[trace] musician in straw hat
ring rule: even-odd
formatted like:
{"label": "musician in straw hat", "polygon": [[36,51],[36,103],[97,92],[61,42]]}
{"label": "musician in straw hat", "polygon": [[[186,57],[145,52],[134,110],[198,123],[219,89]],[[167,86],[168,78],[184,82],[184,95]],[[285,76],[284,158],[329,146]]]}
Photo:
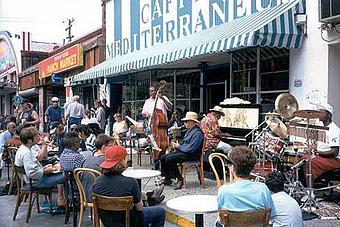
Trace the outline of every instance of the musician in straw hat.
{"label": "musician in straw hat", "polygon": [[325,126],[329,128],[326,132],[326,142],[319,142],[318,140],[316,151],[317,156],[311,160],[312,175],[315,180],[324,173],[328,171],[336,168],[340,168],[340,154],[339,150],[340,142],[340,130],[338,126],[332,121],[333,109],[332,105],[326,104],[317,104],[318,110],[319,110],[325,113],[325,117],[320,119]]}
{"label": "musician in straw hat", "polygon": [[177,182],[174,190],[181,189],[183,185],[183,179],[178,169],[177,164],[182,163],[186,161],[192,161],[199,160],[201,154],[204,138],[203,133],[198,125],[199,121],[197,120],[198,116],[196,112],[187,112],[185,117],[182,120],[186,128],[188,129],[184,136],[183,140],[179,143],[172,142],[172,146],[176,151],[169,154],[163,155],[161,158],[161,168],[162,176],[165,176],[163,183],[165,185],[171,185],[172,183],[171,179],[177,178]]}
{"label": "musician in straw hat", "polygon": [[215,106],[213,109],[209,109],[210,113],[209,113],[201,120],[200,124],[201,128],[204,133],[206,140],[205,149],[210,149],[208,148],[224,150],[223,151],[224,153],[228,153],[228,152],[231,148],[231,146],[225,142],[221,141],[222,135],[218,122],[218,120],[222,117],[220,116],[224,116],[223,108],[219,106]]}

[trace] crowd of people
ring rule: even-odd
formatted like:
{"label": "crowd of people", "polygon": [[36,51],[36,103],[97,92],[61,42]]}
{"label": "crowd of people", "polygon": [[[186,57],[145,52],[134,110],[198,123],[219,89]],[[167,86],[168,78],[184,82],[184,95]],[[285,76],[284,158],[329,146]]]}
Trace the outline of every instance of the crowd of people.
{"label": "crowd of people", "polygon": [[[285,179],[282,173],[278,171],[271,172],[266,178],[265,183],[255,182],[251,180],[250,174],[255,165],[257,158],[253,150],[245,146],[239,146],[233,147],[223,141],[224,133],[221,132],[218,121],[224,114],[223,109],[219,106],[212,107],[206,115],[200,117],[197,113],[190,111],[186,112],[181,108],[176,108],[168,121],[168,113],[173,105],[167,97],[157,92],[155,87],[149,87],[150,98],[146,100],[141,114],[148,120],[150,129],[146,131],[147,136],[154,141],[158,154],[155,158],[155,169],[160,169],[162,178],[161,186],[150,192],[142,192],[135,179],[126,177],[121,174],[127,167],[127,151],[122,141],[127,138],[130,124],[125,121],[121,112],[113,115],[114,121],[112,134],[104,134],[111,112],[107,106],[106,100],[101,101],[97,100],[94,104],[95,110],[85,110],[84,105],[80,103],[79,96],[74,96],[72,101],[63,109],[59,104],[59,100],[56,96],[51,99],[51,105],[45,110],[44,121],[48,127],[48,134],[41,133],[38,129],[40,118],[31,103],[23,103],[15,118],[8,116],[0,119],[0,155],[5,154],[6,147],[13,146],[18,147],[15,158],[15,165],[24,167],[26,174],[22,176],[24,181],[33,180],[33,186],[37,188],[48,188],[56,186],[58,190],[58,206],[66,206],[62,186],[65,181],[64,171],[73,171],[77,168],[82,167],[98,170],[103,173],[94,182],[84,177],[83,182],[85,189],[86,197],[91,200],[92,193],[109,196],[122,196],[129,195],[133,197],[134,207],[131,218],[133,227],[142,223],[146,226],[164,226],[165,210],[159,205],[165,198],[162,194],[164,187],[172,185],[175,179],[174,191],[183,188],[183,177],[178,168],[178,164],[188,161],[196,161],[200,159],[202,152],[209,152],[218,150],[227,155],[229,160],[228,167],[232,183],[219,188],[217,200],[219,209],[225,209],[233,211],[244,211],[270,209],[273,226],[303,226],[301,211],[296,201],[283,191]],[[325,112],[325,118],[320,120],[331,129],[327,133],[327,140],[322,149],[316,147],[316,151],[320,150],[320,156],[312,160],[312,173],[315,179],[325,171],[339,167],[339,160],[340,130],[332,120],[333,108],[328,104],[319,106],[319,110]],[[109,223],[123,223],[123,217],[117,214],[113,215],[104,211],[100,211],[99,216],[105,226],[113,226]],[[58,159],[52,159],[48,157],[48,146],[54,146],[58,148]],[[166,128],[165,140],[168,144],[165,149],[161,143],[164,138],[159,138],[159,133]],[[154,206],[143,207],[146,201]],[[321,149],[328,151],[322,154]]]}

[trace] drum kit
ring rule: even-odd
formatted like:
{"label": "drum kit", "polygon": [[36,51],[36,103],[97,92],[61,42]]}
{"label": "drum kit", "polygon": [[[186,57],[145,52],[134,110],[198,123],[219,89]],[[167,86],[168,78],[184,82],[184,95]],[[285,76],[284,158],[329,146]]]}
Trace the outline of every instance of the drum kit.
{"label": "drum kit", "polygon": [[[264,113],[265,119],[256,129],[251,132],[252,138],[250,145],[257,155],[258,161],[251,174],[258,179],[262,179],[267,173],[275,170],[279,170],[283,172],[288,182],[287,186],[289,190],[289,194],[295,198],[307,197],[302,206],[309,212],[312,212],[312,207],[317,205],[316,201],[313,195],[311,167],[312,153],[312,147],[316,146],[317,141],[325,142],[327,127],[315,124],[321,119],[325,117],[325,112],[316,110],[300,110],[297,101],[294,96],[285,93],[278,96],[275,102],[275,112],[271,113]],[[306,172],[307,188],[299,181],[298,171],[308,161],[308,167]],[[255,131],[262,126],[262,130]]]}

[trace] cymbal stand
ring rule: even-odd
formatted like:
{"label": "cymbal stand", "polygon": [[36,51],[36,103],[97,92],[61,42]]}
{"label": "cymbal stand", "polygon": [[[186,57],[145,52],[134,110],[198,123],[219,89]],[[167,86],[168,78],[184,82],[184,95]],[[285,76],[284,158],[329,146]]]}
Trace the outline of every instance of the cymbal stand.
{"label": "cymbal stand", "polygon": [[255,144],[259,146],[258,159],[260,162],[260,167],[259,169],[261,176],[264,176],[265,170],[264,172],[266,156],[267,155],[266,150],[266,135],[268,132],[269,125],[267,125],[267,126],[263,128],[260,134],[255,137],[254,141],[258,141],[258,140],[262,141],[262,145],[261,143],[253,143],[251,144]]}

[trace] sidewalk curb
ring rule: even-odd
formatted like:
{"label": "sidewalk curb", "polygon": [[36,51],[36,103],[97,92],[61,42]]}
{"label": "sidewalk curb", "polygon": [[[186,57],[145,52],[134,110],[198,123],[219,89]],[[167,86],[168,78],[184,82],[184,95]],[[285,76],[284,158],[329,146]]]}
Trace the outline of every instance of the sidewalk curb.
{"label": "sidewalk curb", "polygon": [[169,211],[166,211],[166,221],[170,222],[177,225],[177,226],[186,227],[193,227],[195,226],[193,222],[188,219],[187,219]]}

